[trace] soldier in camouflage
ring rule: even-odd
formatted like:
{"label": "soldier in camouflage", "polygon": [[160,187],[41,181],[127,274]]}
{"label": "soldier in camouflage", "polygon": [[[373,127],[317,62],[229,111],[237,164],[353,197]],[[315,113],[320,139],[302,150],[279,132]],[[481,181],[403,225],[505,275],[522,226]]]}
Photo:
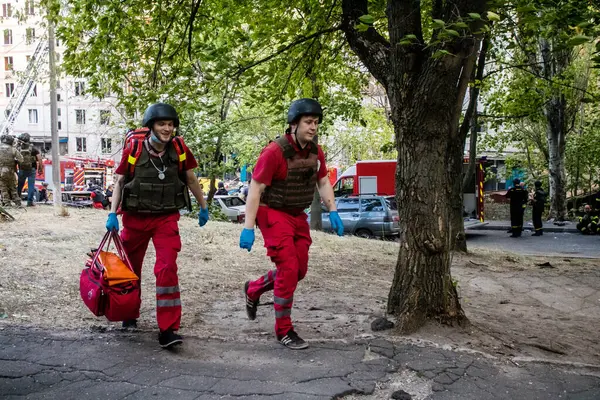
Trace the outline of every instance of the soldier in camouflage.
{"label": "soldier in camouflage", "polygon": [[2,206],[9,206],[12,200],[16,206],[21,207],[21,201],[16,189],[17,184],[15,174],[16,176],[16,162],[23,162],[23,158],[20,152],[13,146],[14,142],[14,137],[10,135],[2,135],[0,138],[0,193],[2,197]]}

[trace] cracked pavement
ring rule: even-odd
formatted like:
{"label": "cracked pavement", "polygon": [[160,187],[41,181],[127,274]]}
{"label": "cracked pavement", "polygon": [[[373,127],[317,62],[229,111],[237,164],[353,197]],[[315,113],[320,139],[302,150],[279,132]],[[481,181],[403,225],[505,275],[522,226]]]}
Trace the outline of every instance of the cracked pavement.
{"label": "cracked pavement", "polygon": [[384,398],[380,389],[393,380],[401,388],[408,374],[415,378],[410,386],[404,386],[414,399],[600,399],[600,368],[588,366],[579,368],[535,363],[511,362],[472,352],[458,352],[435,347],[420,347],[413,344],[395,343],[379,338],[357,339],[354,343],[312,341],[309,350],[294,352],[282,347],[273,340],[238,342],[188,337],[183,346],[174,351],[161,350],[157,345],[155,335],[144,332],[126,332],[114,331],[99,333],[76,331],[50,331],[4,325],[0,330],[0,396],[4,399],[142,399],[153,398],[202,399],[267,399],[300,400],[335,399],[350,395],[354,398]]}

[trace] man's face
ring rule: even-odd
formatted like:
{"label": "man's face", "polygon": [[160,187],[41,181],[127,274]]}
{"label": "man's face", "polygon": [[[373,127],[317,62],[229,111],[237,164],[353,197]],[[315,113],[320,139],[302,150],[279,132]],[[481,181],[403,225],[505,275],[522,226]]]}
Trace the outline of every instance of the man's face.
{"label": "man's face", "polygon": [[[291,131],[296,133],[298,141],[303,145],[307,143],[312,141],[314,137],[317,133],[319,122],[319,116],[302,116],[296,125],[291,126]],[[297,126],[297,131],[295,130]]]}
{"label": "man's face", "polygon": [[152,129],[156,135],[161,141],[166,142],[170,140],[175,128],[173,120],[157,120],[154,124]]}
{"label": "man's face", "polygon": [[588,205],[587,204],[584,208],[585,213],[586,212],[590,212],[591,211],[591,207]]}

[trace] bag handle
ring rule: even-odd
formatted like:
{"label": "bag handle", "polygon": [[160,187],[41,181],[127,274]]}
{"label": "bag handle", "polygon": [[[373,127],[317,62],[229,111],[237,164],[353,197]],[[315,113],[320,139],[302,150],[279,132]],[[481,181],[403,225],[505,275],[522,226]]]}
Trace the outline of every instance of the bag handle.
{"label": "bag handle", "polygon": [[91,267],[93,268],[95,267],[101,271],[104,269],[99,267],[98,268],[97,260],[100,252],[104,247],[108,239],[110,245],[111,232],[107,231],[104,236],[94,254],[92,259],[92,263]]}
{"label": "bag handle", "polygon": [[131,271],[135,273],[133,270],[131,263],[125,250],[120,236],[117,232],[113,230],[109,233],[112,235],[110,235],[114,242],[115,248],[116,248],[120,258]]}
{"label": "bag handle", "polygon": [[116,230],[112,230],[106,232],[98,247],[94,253],[92,260],[92,267],[96,267],[101,273],[104,268],[100,267],[100,264],[96,262],[100,253],[106,245],[106,250],[108,251],[112,240],[120,258],[131,271],[134,272],[130,261],[125,250],[121,239],[119,235]]}

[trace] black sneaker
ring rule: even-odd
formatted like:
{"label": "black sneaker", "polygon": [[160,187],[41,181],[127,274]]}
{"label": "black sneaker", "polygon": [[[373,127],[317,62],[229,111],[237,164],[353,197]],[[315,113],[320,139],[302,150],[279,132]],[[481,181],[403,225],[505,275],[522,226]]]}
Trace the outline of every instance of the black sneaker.
{"label": "black sneaker", "polygon": [[282,337],[278,337],[279,342],[283,345],[293,350],[299,350],[308,348],[308,344],[301,338],[298,335],[292,328],[286,335]]}
{"label": "black sneaker", "polygon": [[172,346],[179,345],[183,343],[183,338],[172,330],[168,329],[159,333],[159,343],[162,348],[171,348]]}
{"label": "black sneaker", "polygon": [[125,329],[137,329],[137,321],[136,319],[132,319],[130,320],[126,320],[122,322],[122,328]]}
{"label": "black sneaker", "polygon": [[246,281],[244,288],[244,292],[246,303],[246,312],[249,320],[256,320],[257,309],[259,302],[259,300],[251,300],[247,294],[250,281]]}

